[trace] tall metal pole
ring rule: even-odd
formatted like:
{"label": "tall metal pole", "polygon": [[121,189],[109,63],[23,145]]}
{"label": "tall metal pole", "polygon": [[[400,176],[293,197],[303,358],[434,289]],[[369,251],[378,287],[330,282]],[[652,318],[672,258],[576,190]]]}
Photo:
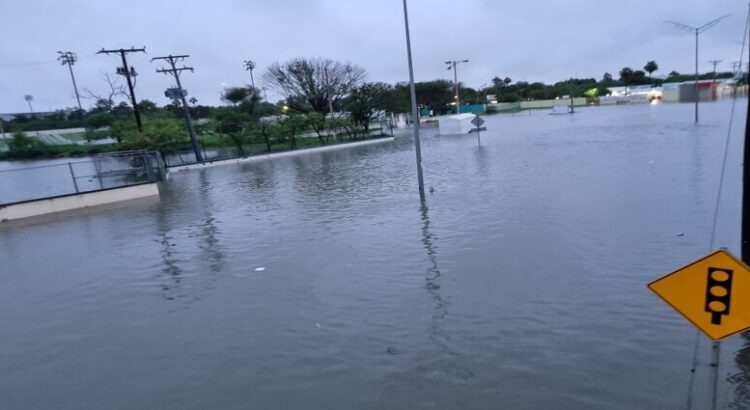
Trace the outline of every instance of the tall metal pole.
{"label": "tall metal pole", "polygon": [[[177,86],[180,91],[181,98],[186,124],[191,140],[191,144],[194,150],[195,155],[197,162],[203,162],[203,158],[198,145],[195,131],[194,127],[187,103],[184,90],[181,84],[179,72],[175,72],[174,76],[176,81]],[[172,62],[173,69],[175,69],[174,62]]]}
{"label": "tall metal pole", "polygon": [[59,55],[58,60],[60,60],[62,65],[68,65],[78,105],[80,111],[83,111],[77,86],[73,71],[71,66],[76,62],[77,58],[75,54],[69,51],[66,52],[58,51]]}
{"label": "tall metal pole", "polygon": [[68,64],[70,65],[68,65],[72,81],[74,86],[74,90],[76,95],[77,102],[80,111],[83,111],[82,106],[77,88],[77,86],[73,71],[72,70],[72,65]]}
{"label": "tall metal pole", "polygon": [[678,28],[689,32],[695,34],[695,81],[694,85],[695,99],[695,122],[698,123],[698,115],[699,93],[698,83],[699,79],[698,62],[698,56],[699,44],[698,40],[699,34],[707,30],[717,24],[723,19],[728,17],[731,15],[724,15],[698,27],[695,27],[672,21],[665,22],[671,24]]}
{"label": "tall metal pole", "polygon": [[[744,145],[743,156],[743,182],[741,236],[741,257],[744,263],[750,264],[750,102],[747,107],[746,125]],[[748,70],[747,79],[750,84],[750,70]],[[750,38],[748,44],[750,51]],[[749,10],[749,19],[750,17],[750,8]],[[741,62],[740,69],[741,71]]]}
{"label": "tall metal pole", "polygon": [[698,114],[699,98],[700,98],[698,82],[699,82],[698,54],[699,40],[699,32],[700,31],[696,30],[695,35],[695,81],[694,85],[695,97],[695,121],[697,124],[699,116]]}
{"label": "tall metal pole", "polygon": [[414,123],[414,140],[416,156],[417,172],[419,193],[422,200],[425,199],[424,185],[422,167],[422,162],[420,140],[419,132],[420,124],[420,120],[418,114],[413,68],[408,17],[407,5],[407,1],[403,0],[403,5],[405,25],[405,30],[407,50],[410,85],[411,103],[412,115]]}
{"label": "tall metal pole", "polygon": [[459,114],[460,112],[460,102],[459,89],[457,71],[457,62],[453,61],[454,80],[455,96],[457,111],[456,113]]}
{"label": "tall metal pole", "polygon": [[176,63],[179,59],[183,59],[190,56],[184,55],[175,56],[169,55],[170,56],[152,58],[152,61],[159,59],[167,61],[170,65],[172,69],[158,69],[155,71],[166,74],[172,74],[175,79],[182,103],[186,125],[197,162],[203,162],[204,160],[197,141],[196,135],[186,99],[186,94],[181,84],[180,77],[180,72],[186,70],[194,71],[192,67],[185,67],[177,68]]}
{"label": "tall metal pole", "polygon": [[712,390],[711,399],[711,410],[716,410],[717,408],[718,387],[719,373],[720,352],[721,346],[721,342],[717,341],[712,343],[711,359],[710,363],[711,371],[711,392]]}

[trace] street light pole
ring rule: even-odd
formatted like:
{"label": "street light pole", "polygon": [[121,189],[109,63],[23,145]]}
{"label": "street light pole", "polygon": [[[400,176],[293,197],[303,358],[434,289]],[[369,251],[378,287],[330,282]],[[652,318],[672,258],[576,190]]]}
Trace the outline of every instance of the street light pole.
{"label": "street light pole", "polygon": [[730,14],[727,14],[698,27],[694,27],[673,21],[669,21],[665,22],[673,25],[678,28],[695,34],[695,80],[694,84],[695,100],[695,122],[698,122],[699,89],[698,84],[699,80],[698,61],[699,39],[699,34],[707,30],[720,22],[721,20],[730,16]]}
{"label": "street light pole", "polygon": [[460,104],[459,87],[457,71],[457,64],[462,63],[466,63],[470,60],[466,59],[467,60],[462,60],[458,61],[456,60],[448,61],[444,62],[449,65],[448,70],[454,70],[454,90],[457,109],[456,114],[460,113]]}
{"label": "street light pole", "polygon": [[424,185],[422,167],[422,162],[420,142],[419,131],[420,122],[417,109],[417,104],[413,69],[408,16],[407,5],[407,1],[403,0],[403,5],[405,25],[405,29],[407,52],[409,73],[412,116],[414,124],[414,140],[416,156],[417,173],[420,198],[423,200],[425,199]]}

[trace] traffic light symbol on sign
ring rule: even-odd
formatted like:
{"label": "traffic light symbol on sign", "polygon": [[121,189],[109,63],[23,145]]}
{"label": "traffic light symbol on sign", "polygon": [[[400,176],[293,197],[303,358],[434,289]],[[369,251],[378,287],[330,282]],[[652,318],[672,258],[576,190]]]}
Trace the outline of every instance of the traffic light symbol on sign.
{"label": "traffic light symbol on sign", "polygon": [[722,316],[730,314],[730,308],[731,290],[732,286],[733,270],[722,268],[708,267],[705,307],[704,308],[706,312],[711,314],[711,324],[716,325],[721,325]]}

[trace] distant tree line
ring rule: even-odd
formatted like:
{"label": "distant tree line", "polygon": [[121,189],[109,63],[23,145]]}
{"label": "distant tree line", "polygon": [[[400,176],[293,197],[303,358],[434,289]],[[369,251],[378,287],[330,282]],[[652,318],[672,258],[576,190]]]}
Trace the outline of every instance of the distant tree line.
{"label": "distant tree line", "polygon": [[[357,65],[323,58],[295,58],[283,63],[272,63],[262,76],[265,84],[283,98],[275,103],[264,100],[260,90],[249,85],[227,87],[221,97],[226,105],[217,107],[198,104],[194,97],[189,100],[189,113],[196,120],[201,142],[205,146],[232,146],[240,156],[261,148],[270,151],[279,147],[296,148],[300,143],[309,144],[311,134],[319,145],[330,143],[332,137],[365,137],[369,135],[372,120],[384,113],[409,113],[411,106],[408,82],[392,84],[365,81],[367,72]],[[117,141],[109,146],[45,147],[34,140],[22,138],[10,145],[12,157],[47,155],[64,155],[122,149],[141,148],[157,150],[163,153],[173,153],[190,146],[182,123],[184,113],[178,99],[160,107],[150,100],[140,100],[138,107],[144,119],[144,131],[138,133],[132,120],[133,110],[122,85],[104,73],[105,92],[97,94],[85,89],[89,97],[95,100],[93,107],[86,112],[75,109],[61,110],[46,116],[18,116],[10,121],[4,121],[6,132],[13,132],[78,127],[87,127],[85,138],[90,140],[111,137]],[[512,102],[561,98],[567,96],[591,98],[608,94],[611,87],[638,85],[659,85],[665,82],[692,81],[693,75],[672,71],[665,79],[653,78],[653,73],[660,69],[655,61],[648,61],[640,71],[626,66],[620,70],[617,77],[605,72],[601,78],[572,78],[554,83],[515,81],[508,77],[496,76],[485,87],[478,90],[458,84],[462,104],[485,104],[488,95],[494,95],[498,102]],[[418,105],[440,116],[455,111],[454,86],[451,80],[437,79],[415,83]],[[732,78],[733,72],[702,73],[700,79]]]}

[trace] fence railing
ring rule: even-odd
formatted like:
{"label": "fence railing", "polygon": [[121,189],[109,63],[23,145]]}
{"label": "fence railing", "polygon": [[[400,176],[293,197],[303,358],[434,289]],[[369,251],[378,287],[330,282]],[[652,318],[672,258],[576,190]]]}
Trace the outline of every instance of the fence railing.
{"label": "fence railing", "polygon": [[80,193],[92,192],[160,180],[163,174],[161,157],[157,153],[142,151],[127,151],[100,155],[84,161],[61,162],[0,170],[0,206],[15,203]]}
{"label": "fence railing", "polygon": [[[199,142],[200,149],[205,162],[209,162],[242,158],[278,152],[283,152],[358,141],[375,138],[383,137],[391,135],[386,121],[373,122],[367,134],[360,130],[355,134],[343,127],[338,129],[334,132],[327,130],[322,134],[325,142],[321,143],[319,137],[313,132],[305,132],[296,136],[295,146],[291,145],[292,139],[288,137],[275,137],[270,140],[270,149],[263,139],[257,138],[251,141],[247,141],[243,144],[242,151],[236,146],[212,147],[205,147]],[[196,158],[192,149],[186,147],[164,156],[164,162],[167,167],[176,167],[197,164]]]}

